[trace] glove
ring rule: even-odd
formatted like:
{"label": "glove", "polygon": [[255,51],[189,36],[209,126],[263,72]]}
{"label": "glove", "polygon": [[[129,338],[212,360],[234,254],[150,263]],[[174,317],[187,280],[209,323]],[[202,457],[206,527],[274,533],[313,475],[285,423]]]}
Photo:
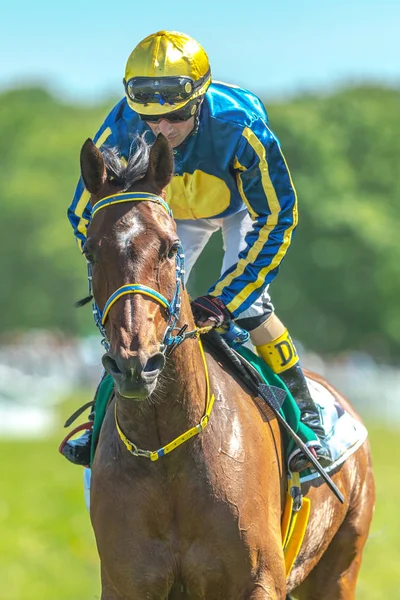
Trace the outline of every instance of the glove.
{"label": "glove", "polygon": [[231,320],[232,316],[220,298],[207,295],[196,298],[191,304],[192,310],[196,325],[200,326],[204,325],[207,321],[212,322],[213,327],[219,327],[223,324]]}

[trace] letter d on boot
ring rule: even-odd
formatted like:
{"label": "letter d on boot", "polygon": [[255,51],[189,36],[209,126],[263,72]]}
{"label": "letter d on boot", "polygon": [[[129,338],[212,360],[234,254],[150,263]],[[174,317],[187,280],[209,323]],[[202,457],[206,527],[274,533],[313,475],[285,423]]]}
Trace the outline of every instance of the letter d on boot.
{"label": "letter d on boot", "polygon": [[298,354],[291,338],[287,330],[285,330],[283,334],[269,343],[261,346],[256,347],[258,353],[274,372],[278,374],[294,366],[299,360]]}

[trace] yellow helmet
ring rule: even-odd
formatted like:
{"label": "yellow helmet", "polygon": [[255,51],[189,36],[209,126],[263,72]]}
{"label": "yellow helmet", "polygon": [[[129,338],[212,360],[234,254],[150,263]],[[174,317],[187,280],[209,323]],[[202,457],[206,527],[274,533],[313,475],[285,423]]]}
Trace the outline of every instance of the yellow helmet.
{"label": "yellow helmet", "polygon": [[126,65],[124,83],[128,104],[133,110],[142,115],[163,115],[180,109],[189,103],[205,94],[211,82],[211,72],[207,55],[203,48],[192,38],[182,33],[171,31],[160,31],[147,37],[137,45],[129,57]]}

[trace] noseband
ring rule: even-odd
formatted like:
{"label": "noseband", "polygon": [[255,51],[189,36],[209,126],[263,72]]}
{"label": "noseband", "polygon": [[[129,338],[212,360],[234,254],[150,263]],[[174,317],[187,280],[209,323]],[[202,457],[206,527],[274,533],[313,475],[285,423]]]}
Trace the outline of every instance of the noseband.
{"label": "noseband", "polygon": [[[174,329],[180,313],[181,303],[181,291],[184,287],[184,251],[180,243],[178,249],[176,256],[176,283],[174,295],[170,302],[160,293],[145,285],[137,283],[129,283],[122,286],[112,293],[106,302],[102,312],[95,301],[93,304],[93,313],[95,322],[103,338],[102,343],[107,350],[111,347],[105,330],[105,325],[107,317],[113,305],[122,297],[129,294],[139,294],[147,296],[159,303],[166,311],[168,319],[166,329],[163,340],[160,347],[160,352],[165,353],[168,348],[174,346],[182,341],[182,336],[171,335]],[[147,201],[155,203],[163,207],[172,219],[172,211],[166,202],[159,196],[148,193],[140,192],[137,193],[129,192],[106,197],[95,204],[92,211],[91,221],[98,211],[112,205],[128,202]],[[89,295],[92,295],[92,269],[90,263],[88,265]]]}

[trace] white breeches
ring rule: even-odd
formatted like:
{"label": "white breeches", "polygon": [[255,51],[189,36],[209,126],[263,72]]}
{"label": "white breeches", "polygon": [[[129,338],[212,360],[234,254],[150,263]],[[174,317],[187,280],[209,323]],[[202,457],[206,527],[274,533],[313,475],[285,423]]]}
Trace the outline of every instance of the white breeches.
{"label": "white breeches", "polygon": [[[183,246],[185,254],[185,278],[187,282],[190,272],[205,246],[213,233],[221,229],[222,233],[224,254],[222,265],[221,274],[237,262],[239,253],[244,250],[246,246],[245,237],[248,231],[252,229],[253,223],[247,211],[243,210],[233,215],[219,219],[176,220],[177,226],[177,232]],[[240,319],[259,316],[270,313],[273,309],[267,287],[260,296],[247,310],[240,314]],[[215,282],[210,281],[210,285]]]}

